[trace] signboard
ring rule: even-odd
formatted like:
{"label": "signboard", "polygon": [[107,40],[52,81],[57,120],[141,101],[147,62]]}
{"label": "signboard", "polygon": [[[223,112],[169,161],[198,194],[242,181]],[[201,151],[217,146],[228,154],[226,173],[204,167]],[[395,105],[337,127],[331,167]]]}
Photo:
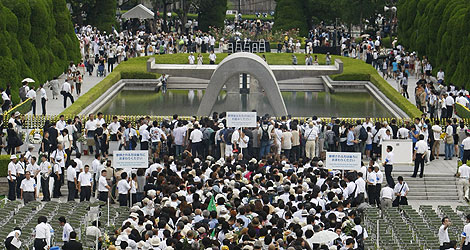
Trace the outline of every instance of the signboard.
{"label": "signboard", "polygon": [[326,168],[330,169],[341,170],[355,170],[359,171],[361,168],[361,153],[351,152],[327,152],[326,155]]}
{"label": "signboard", "polygon": [[385,157],[387,154],[386,150],[388,145],[392,146],[393,150],[393,157],[392,162],[393,160],[393,165],[401,165],[399,164],[406,165],[413,164],[413,145],[412,140],[390,140],[388,141],[383,141],[382,144],[381,154],[382,158],[382,162],[384,161]]}
{"label": "signboard", "polygon": [[257,125],[257,117],[256,112],[227,112],[226,118],[227,126],[228,127],[256,127]]}
{"label": "signboard", "polygon": [[148,168],[148,151],[146,150],[130,150],[128,151],[114,151],[113,154],[113,166],[115,169],[122,168]]}

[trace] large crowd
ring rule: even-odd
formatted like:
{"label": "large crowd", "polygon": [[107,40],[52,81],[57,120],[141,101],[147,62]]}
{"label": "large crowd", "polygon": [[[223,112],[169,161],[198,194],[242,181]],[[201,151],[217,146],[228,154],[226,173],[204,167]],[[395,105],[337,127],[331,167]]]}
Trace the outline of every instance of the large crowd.
{"label": "large crowd", "polygon": [[[394,159],[393,148],[389,146],[381,162],[377,161],[382,142],[395,138],[410,138],[415,142],[416,163],[439,155],[428,154],[428,138],[442,138],[437,132],[428,130],[429,120],[419,118],[401,125],[359,120],[352,124],[335,119],[327,122],[314,117],[305,121],[283,117],[279,121],[266,115],[258,118],[257,128],[227,128],[225,113],[197,119],[183,120],[176,115],[172,119],[158,122],[144,116],[134,124],[122,121],[117,117],[107,124],[100,112],[96,117],[92,114],[84,124],[79,119],[66,121],[62,115],[58,122],[46,124],[38,156],[34,153],[34,146],[29,146],[27,152],[12,156],[8,168],[9,200],[22,199],[27,203],[41,196],[43,201],[61,197],[61,186],[66,184],[68,190],[67,201],[97,199],[106,202],[116,199],[120,206],[130,206],[132,211],[128,220],[122,225],[117,225],[117,237],[110,240],[117,249],[174,249],[189,245],[193,250],[202,248],[235,249],[361,249],[368,233],[361,223],[361,212],[366,204],[383,208],[406,205],[409,187],[401,176],[394,180],[391,175]],[[111,143],[123,150],[148,150],[151,160],[148,168],[130,172],[123,169],[114,169],[108,153]],[[359,152],[368,163],[356,171],[330,171],[323,161],[325,151]],[[90,166],[83,164],[77,142],[82,131],[88,142],[88,152],[96,157]],[[332,231],[337,235],[328,241],[319,241],[315,235],[323,231]],[[470,166],[461,167],[460,178],[467,178],[467,190]],[[20,126],[15,118],[11,119],[12,126]],[[446,129],[456,125],[451,122]],[[48,243],[38,240],[37,244]]]}

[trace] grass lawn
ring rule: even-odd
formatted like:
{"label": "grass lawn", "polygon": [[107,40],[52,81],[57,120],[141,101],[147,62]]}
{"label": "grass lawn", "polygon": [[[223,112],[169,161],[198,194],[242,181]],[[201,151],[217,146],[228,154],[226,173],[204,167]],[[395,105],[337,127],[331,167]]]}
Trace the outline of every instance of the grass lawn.
{"label": "grass lawn", "polygon": [[[411,117],[419,117],[421,112],[384,80],[372,66],[360,60],[338,56],[332,56],[332,62],[336,59],[341,59],[344,65],[342,74],[331,76],[333,80],[370,81],[374,84],[391,100]],[[83,95],[73,104],[61,113],[67,115],[73,115],[77,114],[95,100],[103,93],[121,79],[154,79],[159,77],[159,74],[147,73],[146,61],[151,57],[145,57],[133,58],[117,66],[114,71],[98,84]],[[155,63],[164,64],[188,64],[188,54],[165,54],[165,55],[155,55]],[[292,54],[288,53],[263,53],[268,63],[272,65],[292,65]],[[295,54],[298,61],[298,65],[305,65],[305,54]],[[223,53],[217,53],[216,64],[220,63],[229,54]],[[325,64],[325,55],[317,53],[319,64]],[[204,59],[204,63],[209,63],[208,54],[203,54]]]}

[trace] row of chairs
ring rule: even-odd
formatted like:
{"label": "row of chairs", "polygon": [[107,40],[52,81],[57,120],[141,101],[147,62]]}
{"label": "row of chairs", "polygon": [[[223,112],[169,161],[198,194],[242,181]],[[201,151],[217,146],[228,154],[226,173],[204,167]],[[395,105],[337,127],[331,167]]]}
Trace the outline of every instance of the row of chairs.
{"label": "row of chairs", "polygon": [[263,39],[259,42],[245,42],[239,41],[235,42],[235,45],[231,42],[228,43],[228,53],[244,52],[259,53],[264,53],[267,51],[266,48],[266,43]]}

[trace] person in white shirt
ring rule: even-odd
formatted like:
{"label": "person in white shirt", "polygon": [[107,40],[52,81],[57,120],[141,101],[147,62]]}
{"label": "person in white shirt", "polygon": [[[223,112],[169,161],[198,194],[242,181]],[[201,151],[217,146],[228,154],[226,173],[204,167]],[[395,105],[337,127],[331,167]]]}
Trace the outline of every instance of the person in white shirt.
{"label": "person in white shirt", "polygon": [[209,56],[210,64],[215,64],[216,59],[217,57],[215,53],[213,52],[215,51],[211,51]]}
{"label": "person in white shirt", "polygon": [[16,189],[17,169],[16,171],[17,156],[13,154],[13,155],[10,156],[11,161],[10,162],[8,165],[8,181],[9,187],[8,198],[11,202],[12,201],[16,200],[17,195],[16,194]]}
{"label": "person in white shirt", "polygon": [[456,102],[462,105],[463,106],[468,108],[469,104],[469,102],[467,98],[465,97],[464,96],[462,92],[460,92],[458,97],[456,98]]}
{"label": "person in white shirt", "polygon": [[25,174],[26,178],[22,180],[20,187],[21,191],[21,195],[20,197],[24,202],[25,206],[28,202],[33,201],[37,198],[36,195],[36,182],[34,178],[31,178],[31,174],[28,170]]}
{"label": "person in white shirt", "polygon": [[48,101],[47,94],[46,90],[44,88],[44,84],[40,84],[40,93],[41,103],[42,111],[42,115],[46,115],[46,102]]}
{"label": "person in white shirt", "polygon": [[407,199],[406,197],[409,191],[409,188],[406,182],[405,183],[402,176],[400,176],[397,178],[398,182],[394,188],[395,195],[399,200],[399,205],[408,205]]}
{"label": "person in white shirt", "polygon": [[41,157],[40,171],[41,177],[41,189],[43,193],[43,200],[41,201],[50,201],[50,197],[49,182],[50,174],[52,170],[52,166],[47,160],[47,155],[43,154]]}
{"label": "person in white shirt", "polygon": [[376,173],[373,166],[369,166],[367,170],[367,176],[366,180],[367,184],[367,191],[369,202],[369,204],[374,207],[377,200],[377,197],[376,197],[379,191],[378,189],[377,191],[377,178]]}
{"label": "person in white shirt", "polygon": [[[97,137],[95,137],[95,131],[97,128],[97,122],[94,118],[94,115],[90,113],[89,118],[85,123],[85,133],[89,142],[91,140],[95,141],[97,154],[98,152],[99,154],[99,145],[97,142]],[[89,145],[89,150],[90,154],[93,154],[93,146],[91,145]]]}
{"label": "person in white shirt", "polygon": [[89,201],[91,197],[91,190],[93,183],[93,179],[91,174],[89,171],[89,166],[85,164],[84,171],[79,174],[78,181],[78,190],[80,193],[80,202],[83,202],[84,200]]}
{"label": "person in white shirt", "polygon": [[140,146],[141,144],[140,150],[147,150],[149,149],[149,145],[150,135],[149,129],[145,129],[140,133],[141,137],[141,139]]}
{"label": "person in white shirt", "polygon": [[404,126],[406,125],[402,125],[398,130],[397,135],[398,133],[398,138],[401,139],[408,139],[409,137],[409,130]]}
{"label": "person in white shirt", "polygon": [[359,172],[358,174],[358,178],[356,179],[354,183],[356,184],[356,191],[354,195],[355,196],[354,203],[356,203],[356,205],[358,205],[364,202],[365,198],[366,186],[366,182],[364,181],[362,172]]}
{"label": "person in white shirt", "polygon": [[122,172],[121,175],[121,179],[118,183],[117,185],[117,189],[119,194],[119,202],[120,206],[127,206],[128,199],[128,195],[130,188],[131,190],[131,185],[129,184],[130,180],[126,172]]}
{"label": "person in white shirt", "polygon": [[244,133],[242,129],[240,131],[240,136],[238,138],[238,142],[237,142],[240,149],[240,153],[245,157],[248,156],[248,152],[247,151],[248,147],[249,137]]}
{"label": "person in white shirt", "polygon": [[466,217],[466,221],[468,223],[464,226],[463,231],[461,235],[461,240],[460,249],[465,250],[466,250],[470,249],[470,214],[467,214]]}
{"label": "person in white shirt", "polygon": [[[158,126],[158,122],[154,120],[153,125],[150,129],[150,138],[152,145],[152,152],[154,156],[154,158],[158,158],[160,149],[161,147],[162,140],[164,141],[167,139],[165,134]],[[175,140],[175,144],[177,149],[178,149],[178,145],[176,141],[178,138],[178,143],[182,143],[184,136],[185,131],[183,127],[179,126],[173,130],[173,136]]]}
{"label": "person in white shirt", "polygon": [[453,140],[454,130],[452,124],[452,122],[449,118],[446,122],[446,127],[445,150],[445,160],[452,160],[452,158],[454,154],[454,138]]}
{"label": "person in white shirt", "polygon": [[380,199],[380,193],[382,188],[383,178],[383,174],[381,170],[380,169],[379,165],[376,163],[372,166],[374,166],[374,170],[376,177],[376,204],[380,207],[381,202]]}
{"label": "person in white shirt", "polygon": [[[446,118],[452,118],[454,112],[455,102],[452,93],[447,94],[449,95],[445,94],[446,98],[445,99],[446,111],[447,109],[446,115],[447,113]],[[442,118],[444,118],[443,116]]]}
{"label": "person in white shirt", "polygon": [[107,202],[108,198],[109,190],[110,192],[111,188],[108,183],[106,178],[107,174],[107,170],[106,169],[102,169],[104,170],[101,170],[101,176],[99,177],[98,184],[98,199],[101,201]]}
{"label": "person in white shirt", "polygon": [[56,128],[60,131],[64,130],[66,126],[67,125],[65,121],[65,117],[64,115],[60,115],[59,121],[57,121],[56,126]]}
{"label": "person in white shirt", "polygon": [[70,83],[68,83],[68,79],[67,81],[66,79],[62,86],[61,91],[62,96],[63,94],[64,106],[64,110],[67,106],[67,98],[70,98],[72,104],[74,103],[74,99],[72,95],[73,89],[73,85],[72,87]]}
{"label": "person in white shirt", "polygon": [[113,141],[118,141],[118,139],[117,134],[120,127],[121,126],[119,122],[118,121],[118,117],[114,115],[113,120],[107,127],[110,133],[110,140]]}
{"label": "person in white shirt", "polygon": [[469,184],[470,176],[470,167],[466,164],[462,164],[458,169],[457,177],[459,178],[458,183],[458,192],[460,200],[464,200],[468,201],[469,199],[469,190],[470,182]]}
{"label": "person in white shirt", "polygon": [[62,216],[58,219],[60,226],[64,227],[63,228],[62,239],[64,243],[67,243],[70,239],[70,233],[74,231],[72,227],[69,223],[67,223],[65,218],[66,217]]}
{"label": "person in white shirt", "polygon": [[54,158],[54,162],[53,166],[52,175],[54,179],[53,194],[53,198],[60,198],[61,194],[60,188],[62,187],[61,178],[63,178],[61,166],[64,160],[64,157],[59,155]]}
{"label": "person in white shirt", "polygon": [[448,227],[452,225],[448,217],[443,217],[441,221],[442,223],[442,224],[439,229],[438,234],[439,241],[441,249],[448,249],[448,247],[446,247],[450,244],[450,240],[448,234]]}
{"label": "person in white shirt", "polygon": [[291,152],[293,139],[292,134],[292,132],[288,131],[287,126],[288,125],[282,125],[281,145],[281,148],[283,152],[287,159],[290,159]]}
{"label": "person in white shirt", "polygon": [[36,92],[34,88],[34,86],[32,86],[28,92],[27,91],[26,97],[32,100],[31,104],[33,113],[33,115],[36,115]]}
{"label": "person in white shirt", "polygon": [[34,249],[48,249],[51,245],[51,233],[49,225],[47,223],[47,218],[44,216],[40,216],[38,219],[38,226],[37,224],[34,231],[35,231]]}
{"label": "person in white shirt", "polygon": [[188,55],[188,60],[189,64],[193,65],[195,61],[195,58],[192,52],[191,52],[189,56]]}
{"label": "person in white shirt", "polygon": [[313,121],[308,124],[308,127],[305,128],[304,135],[306,143],[305,145],[306,157],[310,159],[312,159],[315,155],[315,148],[318,135],[317,127],[314,127]]}
{"label": "person in white shirt", "polygon": [[437,74],[437,80],[441,82],[443,82],[445,77],[445,74],[443,70],[441,68]]}
{"label": "person in white shirt", "polygon": [[391,208],[392,206],[393,198],[395,195],[394,196],[394,191],[391,187],[387,186],[386,186],[381,190],[380,195],[380,199],[381,209]]}
{"label": "person in white shirt", "polygon": [[193,156],[194,157],[202,155],[202,143],[203,133],[199,130],[199,126],[198,125],[194,125],[194,129],[190,134],[189,140],[191,141],[191,152]]}
{"label": "person in white shirt", "polygon": [[387,147],[387,153],[383,164],[385,169],[385,174],[387,183],[389,187],[394,187],[395,185],[395,183],[391,174],[393,170],[393,157],[394,155],[392,151],[393,151],[393,147],[389,145]]}
{"label": "person in white shirt", "polygon": [[441,140],[442,129],[440,125],[439,124],[439,120],[436,120],[434,124],[431,128],[433,133],[434,142],[431,151],[431,153],[435,159],[439,159],[439,148]]}
{"label": "person in white shirt", "polygon": [[73,201],[75,198],[77,183],[77,177],[75,167],[76,169],[77,164],[75,161],[71,161],[67,169],[66,174],[67,183],[68,191],[68,197],[67,201]]}
{"label": "person in white shirt", "polygon": [[420,133],[419,138],[419,140],[415,145],[413,158],[415,163],[414,172],[412,176],[410,176],[414,178],[417,176],[418,170],[421,165],[420,178],[423,178],[424,170],[424,163],[426,155],[428,151],[428,147],[427,143],[424,139],[424,135]]}

